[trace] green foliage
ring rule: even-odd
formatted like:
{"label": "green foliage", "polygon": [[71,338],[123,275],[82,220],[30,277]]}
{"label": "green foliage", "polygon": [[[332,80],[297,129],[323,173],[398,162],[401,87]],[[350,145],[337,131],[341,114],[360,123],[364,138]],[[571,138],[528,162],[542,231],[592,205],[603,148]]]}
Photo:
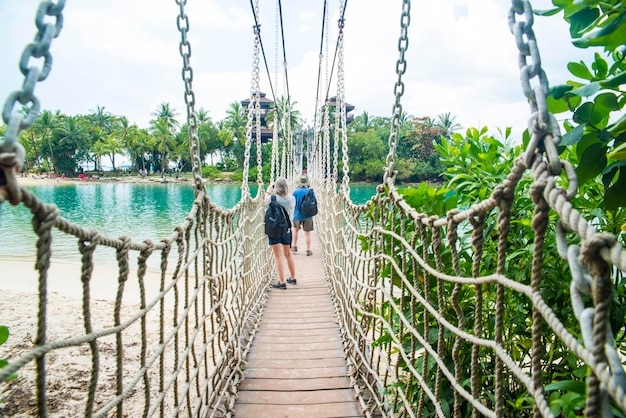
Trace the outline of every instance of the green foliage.
{"label": "green foliage", "polygon": [[[514,146],[508,143],[509,130],[505,131],[503,141],[487,135],[487,129],[468,129],[465,136],[454,134],[436,147],[446,165],[444,186],[430,186],[424,183],[414,188],[400,189],[405,201],[421,213],[443,215],[453,207],[465,208],[488,197],[510,172],[514,161],[522,152],[522,146]],[[589,371],[545,326],[543,339],[545,343],[542,381],[554,382],[546,387],[550,409],[558,416],[578,416],[584,406],[585,394],[580,392]],[[530,197],[531,176],[524,175],[516,188],[507,243],[505,270],[508,278],[529,285],[534,239],[531,223],[535,207]],[[568,265],[557,253],[554,227],[556,223],[552,218],[545,238],[541,293],[546,303],[574,336],[580,336],[580,326],[575,317],[567,289],[571,278]],[[526,368],[532,355],[532,305],[528,298],[510,290],[505,290],[506,307],[503,318],[507,325],[503,339],[504,348],[515,362]],[[453,369],[453,337],[446,332],[440,346],[437,321],[428,314],[424,320],[423,306],[416,304],[411,309],[409,299],[402,301],[398,295],[394,301],[397,306],[405,306],[403,314],[418,329],[429,328],[428,341],[449,368]],[[593,180],[581,187],[581,194],[573,203],[602,230],[619,231],[625,216],[605,219],[597,205],[602,196],[600,180]],[[482,294],[484,307],[495,307],[496,285],[460,286],[458,300],[467,331],[473,329],[474,311],[478,293]],[[480,275],[490,274],[495,271],[498,251],[497,213],[493,212],[484,222]],[[393,332],[401,339],[404,351],[418,353],[412,366],[420,372],[424,367],[421,348],[401,324],[399,313],[391,309],[391,303],[382,303],[377,313],[389,319]],[[506,379],[505,398],[508,412],[525,416],[531,414],[534,402],[533,397],[513,379]],[[623,322],[626,312],[624,278],[619,275],[615,277],[616,298],[610,321],[619,345],[624,346]],[[460,270],[465,275],[472,275],[474,251],[470,242],[470,229],[461,225],[457,232]],[[432,303],[437,303],[437,281],[420,270],[407,269],[407,279],[419,286],[418,290]],[[493,355],[481,349],[478,356],[481,379],[480,386],[485,393],[493,393]],[[417,232],[413,221],[397,215],[380,219],[387,229],[400,233],[409,239]],[[393,387],[387,387],[387,391],[402,390],[416,407],[421,391],[419,382],[402,380]],[[441,283],[446,300],[440,311],[455,324],[460,318],[447,298],[456,290],[451,283]],[[401,266],[404,249],[390,237],[386,237],[382,250],[396,259],[397,264]],[[442,259],[443,274],[454,274],[447,237],[439,249]],[[463,366],[462,376],[470,376],[471,346],[462,344],[457,354]],[[400,288],[399,275],[388,264],[381,267],[381,277]],[[394,344],[388,331],[376,341],[376,345],[386,349]],[[491,339],[495,331],[493,321],[485,321],[482,335]],[[452,399],[452,389],[444,378],[442,389],[442,398]],[[426,358],[427,376],[434,375],[435,365],[431,358]],[[419,239],[414,250],[422,255],[424,244]],[[568,154],[575,162],[579,156],[571,149]],[[400,369],[407,371],[408,365],[400,361]],[[463,414],[470,410],[468,405],[462,405]],[[432,245],[428,244],[427,253],[432,254]],[[470,381],[463,381],[467,389]],[[494,317],[486,312],[484,317]]]}
{"label": "green foliage", "polygon": [[[9,328],[5,326],[0,326],[0,346],[7,342],[7,341],[9,337]],[[6,359],[0,359],[0,369],[6,367],[9,363]],[[14,379],[18,376],[15,372],[8,377],[9,381],[10,379]]]}
{"label": "green foliage", "polygon": [[468,202],[475,202],[484,199],[490,195],[495,185],[503,181],[509,173],[515,159],[521,152],[521,147],[513,147],[507,142],[510,130],[505,131],[505,142],[500,141],[494,137],[487,135],[488,128],[484,127],[479,130],[471,128],[466,131],[465,137],[459,134],[453,134],[450,139],[442,138],[440,144],[436,144],[435,148],[439,153],[443,165],[447,167],[443,173],[443,177],[447,180],[448,187],[456,190]]}
{"label": "green foliage", "polygon": [[220,176],[221,172],[216,166],[203,166],[202,169],[202,176],[203,178],[212,179],[218,178]]}
{"label": "green foliage", "polygon": [[419,210],[420,212],[428,214],[435,214],[444,217],[447,212],[457,206],[458,196],[457,191],[442,187],[434,187],[425,182],[415,187],[397,189],[403,198],[410,206]]}
{"label": "green foliage", "polygon": [[[626,82],[626,68],[624,39],[626,39],[626,8],[620,0],[579,2],[562,0],[553,2],[558,6],[548,13],[563,11],[565,20],[569,23],[574,45],[582,48],[603,47],[604,55],[595,52],[593,62],[589,64],[581,61],[568,63],[568,70],[577,79],[551,88],[547,107],[553,114],[572,111],[572,117],[564,122],[565,132],[560,145],[572,147],[579,157],[576,167],[576,173],[581,185],[602,175],[603,199],[598,203],[606,211],[615,211],[626,206],[626,195],[622,192],[626,186],[626,144],[626,115],[623,110],[626,105],[626,98],[623,87]],[[545,15],[549,12],[539,12]]]}

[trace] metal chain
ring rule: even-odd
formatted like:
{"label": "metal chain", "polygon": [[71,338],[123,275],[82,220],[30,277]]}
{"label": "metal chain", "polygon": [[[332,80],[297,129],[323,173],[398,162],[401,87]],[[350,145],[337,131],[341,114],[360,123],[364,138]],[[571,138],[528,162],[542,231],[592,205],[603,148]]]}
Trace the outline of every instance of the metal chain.
{"label": "metal chain", "polygon": [[179,46],[179,51],[183,61],[182,77],[185,87],[185,93],[184,98],[186,106],[189,139],[190,157],[192,160],[192,171],[197,192],[204,187],[202,178],[200,152],[200,143],[198,133],[198,120],[195,109],[195,94],[192,87],[193,77],[193,70],[190,65],[191,47],[187,35],[189,28],[189,20],[184,8],[186,4],[187,0],[174,0],[179,7],[180,12],[177,18],[177,27],[181,35],[181,40]]}
{"label": "metal chain", "polygon": [[[255,36],[254,43],[253,54],[252,77],[250,95],[250,100],[248,105],[246,137],[245,145],[243,174],[242,183],[242,195],[249,193],[248,181],[250,152],[252,137],[252,132],[253,122],[256,116],[256,131],[257,138],[260,134],[260,108],[259,110],[260,96],[259,56],[260,48],[260,26],[256,24],[253,28]],[[259,0],[255,1],[255,12],[258,17],[259,5]]]}
{"label": "metal chain", "polygon": [[401,34],[398,43],[398,48],[400,56],[396,64],[396,72],[398,76],[394,89],[395,98],[395,102],[393,107],[392,116],[391,130],[389,138],[389,152],[386,161],[386,165],[383,182],[390,178],[393,183],[395,177],[396,151],[398,139],[399,123],[402,113],[401,97],[403,96],[405,86],[402,80],[402,76],[406,71],[406,65],[405,53],[408,47],[408,29],[410,22],[410,0],[404,0],[403,3],[401,18]]}
{"label": "metal chain", "polygon": [[[277,102],[275,101],[274,104],[273,132],[271,165],[270,182],[273,182],[278,176],[277,172],[278,170],[278,149],[279,133],[278,126],[279,122],[278,113]],[[278,87],[278,68],[279,46],[279,36],[280,14],[280,6],[279,4],[280,0],[276,0],[275,21],[275,57],[274,66],[275,70],[274,77],[274,85]],[[275,96],[274,100],[278,99]]]}
{"label": "metal chain", "polygon": [[[342,18],[339,23],[340,31],[340,38],[338,54],[338,79],[337,86],[339,101],[340,130],[342,147],[343,176],[342,179],[342,188],[348,197],[350,193],[349,180],[349,160],[348,149],[347,124],[345,94],[344,56],[344,37],[343,30],[345,22]],[[343,17],[345,3],[342,2],[340,12]]]}
{"label": "metal chain", "polygon": [[[546,74],[542,68],[540,55],[532,26],[534,21],[532,6],[528,0],[512,0],[508,18],[509,29],[514,36],[519,52],[519,65],[522,90],[530,104],[532,114],[529,120],[528,127],[531,138],[527,147],[524,161],[527,168],[535,168],[544,154],[546,159],[545,169],[553,176],[560,176],[563,170],[568,180],[568,189],[561,194],[568,202],[577,194],[577,177],[573,167],[568,161],[561,161],[557,149],[561,137],[559,125],[553,114],[548,111],[546,99],[549,92],[549,85]],[[579,245],[568,245],[565,223],[559,221],[555,232],[558,253],[569,265],[572,276],[570,291],[574,313],[580,324],[584,345],[593,351],[596,340],[594,320],[598,307],[585,307],[584,296],[594,292],[594,279],[590,273],[588,265],[582,262]],[[626,390],[626,377],[618,354],[615,348],[614,337],[609,324],[600,324],[598,328],[605,327],[604,334],[605,340],[602,355],[616,387]],[[600,413],[597,409],[600,403],[601,416],[613,416],[608,401],[609,395],[605,387],[600,395],[602,400],[588,396],[587,401],[587,414]],[[538,81],[535,86],[531,86],[531,80],[536,77]],[[523,21],[516,21],[518,15],[523,17]],[[527,57],[531,58],[531,63],[527,64]]]}
{"label": "metal chain", "polygon": [[[329,105],[328,101],[326,101],[324,111],[324,117],[323,148],[324,146],[323,152],[322,167],[326,180],[330,179],[331,174],[330,169],[330,123],[329,118],[330,114]],[[324,182],[329,189],[331,186],[331,182],[329,181]]]}
{"label": "metal chain", "polygon": [[[25,77],[21,90],[13,91],[5,102],[2,113],[2,118],[7,127],[3,140],[0,140],[0,165],[4,173],[0,178],[4,180],[9,187],[9,199],[13,204],[17,204],[19,191],[15,179],[15,172],[24,164],[26,152],[19,142],[20,133],[24,130],[30,128],[38,117],[41,109],[39,99],[34,95],[34,90],[37,83],[46,80],[52,68],[52,56],[50,52],[51,41],[60,34],[63,24],[63,17],[62,12],[65,5],[65,0],[58,0],[58,2],[48,1],[42,1],[39,5],[36,15],[35,23],[38,30],[33,42],[29,43],[25,48],[20,59],[20,71]],[[19,102],[23,106],[31,105],[25,117],[16,108]],[[39,67],[30,64],[30,58],[38,59],[44,58],[43,66]],[[55,18],[55,22],[43,22],[47,17]],[[4,200],[0,196],[0,203]]]}
{"label": "metal chain", "polygon": [[[337,92],[335,99],[335,130],[333,148],[333,183],[336,183],[338,176],[338,164],[339,142],[343,141],[341,120],[342,121],[341,113],[343,97],[341,97],[340,86],[341,81],[338,73]],[[338,35],[338,49],[341,49],[341,45],[343,44],[343,31],[344,21],[339,18],[338,23],[339,30]],[[339,13],[342,15],[344,3],[341,1]],[[340,57],[338,65],[342,65]]]}
{"label": "metal chain", "polygon": [[[528,0],[512,0],[512,5],[509,12],[508,19],[509,29],[514,36],[519,52],[519,66],[523,93],[529,101],[532,113],[528,127],[531,139],[526,150],[526,166],[530,168],[537,149],[544,151],[548,160],[551,172],[555,176],[560,175],[562,167],[557,148],[560,141],[560,131],[555,117],[548,111],[546,101],[549,91],[549,85],[545,71],[541,68],[541,60],[533,29],[534,20],[532,6]],[[531,81],[535,76],[539,80],[537,85],[531,87]],[[523,16],[524,20],[516,21],[516,15]],[[527,57],[531,57],[531,63],[527,64]]]}

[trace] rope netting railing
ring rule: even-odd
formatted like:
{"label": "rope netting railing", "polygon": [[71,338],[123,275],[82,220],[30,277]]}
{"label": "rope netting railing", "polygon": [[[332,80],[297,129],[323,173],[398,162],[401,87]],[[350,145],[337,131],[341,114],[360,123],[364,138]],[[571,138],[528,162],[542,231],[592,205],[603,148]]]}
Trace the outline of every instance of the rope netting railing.
{"label": "rope netting railing", "polygon": [[[20,412],[47,417],[71,393],[72,402],[64,402],[63,411],[71,416],[146,416],[198,416],[211,413],[221,415],[234,406],[234,389],[243,375],[245,359],[266,298],[268,270],[272,268],[266,253],[253,250],[264,246],[265,236],[258,220],[264,209],[256,200],[245,198],[232,210],[224,210],[212,204],[204,191],[198,195],[188,216],[169,236],[158,242],[132,241],[129,237],[109,238],[71,223],[61,217],[55,205],[45,204],[23,188],[21,204],[32,211],[34,229],[38,237],[36,267],[39,273],[39,297],[28,301],[38,313],[29,325],[28,318],[15,318],[22,328],[32,328],[36,336],[31,347],[26,336],[16,334],[5,344],[10,356],[9,365],[0,371],[0,381],[5,381],[14,372],[19,372],[20,380],[3,382],[2,402],[12,404],[25,393],[29,393]],[[72,316],[59,321],[55,307],[58,296],[47,290],[53,283],[46,279],[54,246],[51,237],[54,229],[75,236],[82,260],[80,274],[68,279],[69,285],[82,288],[81,300],[63,299],[64,309]],[[117,258],[117,272],[109,272],[105,277],[93,278],[95,250]],[[102,285],[102,280],[115,289],[115,300],[108,303],[100,301],[94,288]],[[89,367],[82,367],[71,360],[73,356],[91,357]],[[147,268],[149,264],[159,264],[160,270]],[[78,383],[70,376],[82,376]]]}
{"label": "rope netting railing", "polygon": [[[598,233],[570,203],[578,188],[575,172],[567,161],[560,161],[556,147],[560,138],[558,124],[546,107],[548,83],[541,66],[532,26],[532,9],[528,1],[512,1],[508,22],[521,54],[519,61],[523,90],[532,108],[528,127],[532,137],[524,155],[516,159],[506,180],[496,187],[488,198],[463,209],[455,209],[443,217],[419,212],[405,201],[394,183],[395,150],[404,84],[402,78],[406,68],[405,55],[410,14],[410,0],[403,3],[392,126],[386,172],[374,198],[362,206],[351,202],[348,188],[333,186],[317,188],[321,207],[316,224],[326,270],[340,321],[350,377],[367,416],[533,416],[552,417],[551,396],[560,389],[578,394],[561,402],[578,403],[588,417],[609,417],[626,413],[626,383],[623,360],[609,324],[609,310],[614,308],[612,277],[626,272],[626,253],[613,234]],[[571,310],[550,303],[543,294],[549,272],[545,244],[547,234],[555,234],[562,267],[572,279],[559,290],[570,294]],[[511,242],[516,240],[514,222],[520,222],[515,193],[518,199],[532,200],[534,208],[525,224],[531,226],[534,239],[527,246],[527,259],[519,263],[510,263]],[[571,375],[556,375],[549,373],[555,359],[543,356],[552,350],[575,365]],[[563,315],[574,314],[576,326]],[[538,86],[530,87],[533,78],[538,78]]]}
{"label": "rope netting railing", "polygon": [[[21,131],[31,127],[40,110],[34,91],[37,82],[45,79],[51,68],[50,44],[62,28],[64,1],[42,1],[37,16],[38,35],[24,50],[21,68],[25,78],[23,89],[9,96],[2,114],[8,129],[0,146],[0,203],[9,203],[30,210],[35,233],[37,293],[24,295],[19,303],[32,305],[33,316],[11,317],[12,308],[0,297],[3,321],[13,324],[11,338],[2,345],[2,356],[9,364],[0,369],[1,403],[23,415],[106,416],[224,416],[232,413],[237,385],[243,377],[246,355],[259,322],[274,268],[263,229],[264,204],[260,197],[252,198],[246,184],[242,188],[242,198],[233,209],[222,209],[209,200],[201,175],[192,69],[189,63],[191,49],[187,37],[189,21],[184,9],[185,1],[175,1],[181,10],[176,23],[181,34],[180,53],[183,60],[183,75],[195,188],[195,199],[187,217],[166,237],[158,241],[137,241],[127,236],[110,238],[65,220],[56,205],[44,203],[17,182],[16,173],[23,161],[23,150],[17,139]],[[56,251],[54,235],[59,233],[74,237],[81,262],[80,269],[69,269],[63,273],[63,286],[81,290],[79,297],[66,297],[50,289],[59,287],[59,274],[53,274],[52,254]],[[255,31],[255,51],[250,113],[256,112],[258,122],[258,27]],[[101,262],[103,253],[116,267],[107,269],[95,261]],[[46,58],[42,69],[28,63],[31,58]],[[15,109],[18,103],[31,106],[26,117]],[[246,149],[249,156],[252,123],[248,122]],[[103,300],[99,292],[104,285],[114,296]],[[260,132],[257,127],[257,161],[260,173]],[[10,379],[15,372],[20,379]]]}

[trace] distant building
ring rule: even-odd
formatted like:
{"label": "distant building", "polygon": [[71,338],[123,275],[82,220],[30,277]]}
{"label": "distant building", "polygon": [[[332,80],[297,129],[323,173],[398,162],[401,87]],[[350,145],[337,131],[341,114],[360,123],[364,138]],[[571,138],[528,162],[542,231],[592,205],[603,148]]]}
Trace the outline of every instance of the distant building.
{"label": "distant building", "polygon": [[[350,123],[354,120],[354,116],[349,113],[356,108],[352,105],[346,102],[345,104],[346,110],[346,124]],[[331,106],[332,108],[336,108],[337,105],[336,96],[335,96],[328,99],[327,104]]]}
{"label": "distant building", "polygon": [[[268,128],[266,122],[265,118],[267,114],[271,109],[271,105],[275,102],[267,98],[265,93],[260,92],[260,103],[261,133],[261,142],[265,143],[271,140],[273,136],[273,130]],[[241,100],[241,104],[247,113],[248,106],[250,102],[249,98],[242,101]],[[255,120],[252,127],[252,138],[256,141],[256,131],[257,129]],[[256,114],[252,116],[256,119]]]}

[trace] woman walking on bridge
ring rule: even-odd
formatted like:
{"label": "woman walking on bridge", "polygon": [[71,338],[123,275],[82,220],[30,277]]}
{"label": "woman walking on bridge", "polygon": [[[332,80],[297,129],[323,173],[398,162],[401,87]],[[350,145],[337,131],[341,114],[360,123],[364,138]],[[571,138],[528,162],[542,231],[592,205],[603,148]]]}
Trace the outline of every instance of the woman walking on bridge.
{"label": "woman walking on bridge", "polygon": [[[281,237],[277,238],[268,236],[268,240],[273,253],[276,265],[279,281],[272,285],[273,288],[282,289],[286,289],[286,282],[293,284],[297,284],[296,277],[295,264],[290,249],[292,241],[292,232],[290,227]],[[293,215],[295,206],[295,198],[289,194],[288,185],[285,178],[279,177],[276,181],[276,183],[269,186],[266,192],[265,201],[266,205],[269,205],[271,199],[275,196],[276,201],[284,208],[290,219],[293,219]],[[283,257],[285,258],[291,276],[285,281],[284,270]]]}

